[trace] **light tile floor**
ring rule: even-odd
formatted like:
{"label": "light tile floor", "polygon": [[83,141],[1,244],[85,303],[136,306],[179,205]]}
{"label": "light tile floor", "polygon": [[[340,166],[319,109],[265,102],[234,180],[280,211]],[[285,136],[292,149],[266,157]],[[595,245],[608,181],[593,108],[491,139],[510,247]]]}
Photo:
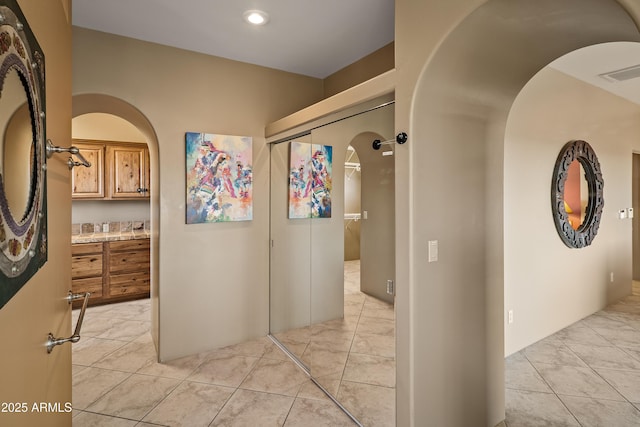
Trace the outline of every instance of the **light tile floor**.
{"label": "light tile floor", "polygon": [[[81,341],[73,346],[73,427],[128,426],[305,426],[351,426],[355,425],[268,337],[164,363],[157,363],[155,350],[150,334],[150,303],[148,299],[88,308],[84,321]],[[346,287],[348,310],[345,320],[324,325],[317,330],[327,330],[332,339],[346,331],[351,341],[340,369],[344,375],[332,377],[333,390],[347,408],[367,426],[393,426],[395,415],[395,350],[393,330],[385,320],[393,320],[393,307],[365,296],[352,286],[355,280],[352,274]],[[74,322],[79,312],[74,309]],[[354,264],[345,268],[355,270]]]}
{"label": "light tile floor", "polygon": [[[352,422],[266,337],[253,341],[161,364],[155,361],[155,351],[150,336],[150,307],[148,300],[88,308],[81,341],[73,346],[73,423],[74,427],[91,426],[353,426]],[[635,282],[633,295],[528,347],[506,359],[506,427],[535,426],[640,426],[640,284]],[[394,409],[380,403],[394,401],[394,364],[375,371],[376,356],[394,360],[395,351],[388,323],[370,325],[368,319],[393,320],[389,306],[359,295],[353,275],[346,275],[346,320],[330,324],[335,332],[330,342],[352,341],[348,351],[337,359],[341,364],[342,376],[323,383],[367,426],[392,426]],[[302,356],[308,353],[309,342],[296,347],[293,340],[289,346]],[[318,328],[313,335],[322,336],[324,328]]]}
{"label": "light tile floor", "polygon": [[632,295],[506,358],[506,427],[551,426],[594,426],[613,427],[640,426],[640,283],[634,282]]}
{"label": "light tile floor", "polygon": [[344,273],[345,281],[345,301],[344,318],[333,320],[275,334],[276,338],[282,343],[309,368],[313,377],[365,426],[386,427],[395,426],[395,399],[396,395],[395,376],[396,371],[395,356],[395,317],[394,306],[360,292],[360,261],[346,261]]}
{"label": "light tile floor", "polygon": [[91,426],[264,426],[353,426],[352,421],[311,382],[308,377],[275,346],[268,337],[164,363],[157,363],[155,350],[150,334],[150,304],[148,299],[88,308],[84,321],[81,341],[73,346],[73,423],[74,427]]}

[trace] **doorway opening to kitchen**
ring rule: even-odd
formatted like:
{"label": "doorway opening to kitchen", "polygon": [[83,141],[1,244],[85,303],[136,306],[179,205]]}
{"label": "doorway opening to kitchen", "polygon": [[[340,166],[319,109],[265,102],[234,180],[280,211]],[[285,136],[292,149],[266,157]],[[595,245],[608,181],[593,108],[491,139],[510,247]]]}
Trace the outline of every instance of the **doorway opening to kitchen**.
{"label": "doorway opening to kitchen", "polygon": [[[158,290],[159,206],[158,147],[155,131],[146,117],[131,104],[107,95],[86,94],[73,96],[72,142],[92,167],[74,166],[71,173],[72,219],[71,231],[72,245],[72,289],[74,293],[91,292],[90,305],[82,332],[88,338],[100,340],[133,341],[143,339],[150,342],[149,332],[157,354],[159,345],[158,334],[159,294]],[[99,321],[92,322],[90,317],[100,317]],[[80,310],[74,310],[74,316],[78,316]]]}

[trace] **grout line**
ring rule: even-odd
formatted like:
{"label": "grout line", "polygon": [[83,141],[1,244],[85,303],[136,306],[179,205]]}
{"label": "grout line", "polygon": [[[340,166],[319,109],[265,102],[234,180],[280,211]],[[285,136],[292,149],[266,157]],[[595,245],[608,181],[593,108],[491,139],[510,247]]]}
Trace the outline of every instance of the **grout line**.
{"label": "grout line", "polygon": [[[536,366],[535,366],[524,352],[522,352],[523,355],[536,372],[549,388],[563,407],[567,410],[570,415],[574,418],[578,425],[582,426],[582,423],[578,420],[576,416],[568,407],[560,397],[556,391],[546,379],[540,372]],[[564,340],[561,340],[563,346],[568,348],[564,342]],[[557,366],[563,366],[562,364]],[[571,349],[568,350],[571,351]],[[505,416],[506,419],[506,413]]]}
{"label": "grout line", "polygon": [[[621,397],[623,401],[597,397],[587,396],[574,396],[586,399],[607,401],[620,403],[625,402],[631,405],[636,411],[640,411],[640,409],[632,402],[616,387],[599,373],[594,366],[590,364],[576,353],[569,345],[566,340],[560,339],[561,345],[566,348],[576,357],[585,364],[588,369],[605,383]],[[598,346],[577,342],[576,344],[588,346],[593,348],[598,347],[614,348],[634,360],[638,360],[634,355],[628,352],[628,348],[617,344],[596,331],[595,328],[583,322],[582,326],[587,328],[593,332],[599,337],[609,344],[608,346]],[[579,425],[582,425],[575,414],[570,410],[554,389],[531,361],[524,351],[520,351],[522,355],[533,368],[547,386],[574,418]],[[608,316],[609,312],[604,312],[604,309],[593,314],[601,314],[608,319],[620,322],[636,331],[638,330],[627,322],[635,320],[633,318],[639,314],[633,313],[620,312],[627,315],[622,317],[614,315],[617,313],[610,314],[614,317]],[[607,369],[617,371],[640,372],[640,369],[627,368],[623,369],[611,368],[596,368],[599,369]],[[561,396],[573,396],[564,394]],[[505,425],[508,425],[506,421],[505,416]],[[603,330],[609,328],[599,328]],[[561,367],[567,365],[557,365]],[[510,388],[505,386],[506,390]]]}
{"label": "grout line", "polygon": [[[131,338],[124,339],[102,338],[98,336],[106,333],[114,327],[110,327],[93,335],[84,335],[93,339],[97,339],[96,342],[105,342],[122,343],[119,347],[103,355],[101,355],[99,359],[88,366],[75,364],[78,366],[126,374],[122,381],[112,386],[87,406],[90,407],[102,399],[109,393],[136,375],[148,377],[170,379],[176,381],[175,386],[160,400],[142,416],[141,420],[132,420],[140,422],[154,410],[176,392],[178,388],[187,382],[194,382],[228,388],[231,392],[228,397],[224,402],[210,424],[213,424],[220,414],[228,405],[231,400],[238,392],[244,382],[258,367],[262,359],[271,360],[263,353],[260,357],[250,356],[257,359],[252,367],[236,387],[223,386],[206,382],[189,380],[189,377],[195,373],[200,367],[211,359],[204,356],[185,378],[166,377],[161,375],[143,373],[139,373],[140,370],[147,366],[146,362],[134,372],[124,371],[117,369],[94,366],[107,358],[112,356],[117,352],[129,344],[133,344],[138,339],[147,333]],[[106,318],[113,319],[113,323],[134,322],[149,325],[151,322],[140,320],[139,316],[143,315],[140,311],[139,307],[143,305],[138,301],[112,304],[113,308],[119,310],[115,316],[109,316],[109,311],[102,306],[100,311],[91,316],[91,306],[87,314],[96,321],[99,321]],[[350,335],[350,340],[348,354],[340,379],[339,387],[343,384],[345,370],[351,354],[361,354],[352,352],[356,333],[362,321],[369,318],[363,315],[367,302],[366,296],[359,305],[359,310],[355,327],[352,331],[347,331]],[[277,393],[253,390],[248,390],[257,393],[270,394],[294,398],[285,418],[285,423],[291,412],[294,404],[297,399],[303,399],[296,396],[289,396]],[[349,415],[348,411],[342,407],[342,405],[317,382],[312,379],[313,382],[335,403]],[[124,310],[127,304],[131,305],[137,317],[135,318],[128,317]],[[118,418],[122,418],[83,409],[73,408],[80,413],[85,412],[97,414],[108,417]],[[397,387],[390,387],[368,384],[372,386],[392,389]],[[395,360],[395,356],[393,359],[382,356],[375,356],[386,359]],[[304,387],[305,383],[299,386],[298,393]],[[245,355],[234,354],[234,356],[250,357]],[[395,323],[395,318],[390,320]],[[146,310],[147,315],[150,310]],[[359,291],[358,294],[363,295]]]}
{"label": "grout line", "polygon": [[[139,421],[139,422],[143,422],[144,418],[147,416],[161,404],[171,395],[173,394],[178,387],[183,384],[185,380],[183,380],[178,382],[178,384],[173,387],[167,394],[144,414]],[[165,379],[162,377],[157,377],[157,376],[154,378],[161,378]]]}
{"label": "grout line", "polygon": [[290,415],[294,405],[297,399],[297,397],[294,397],[291,404],[289,408],[282,424],[283,427],[285,426]]}

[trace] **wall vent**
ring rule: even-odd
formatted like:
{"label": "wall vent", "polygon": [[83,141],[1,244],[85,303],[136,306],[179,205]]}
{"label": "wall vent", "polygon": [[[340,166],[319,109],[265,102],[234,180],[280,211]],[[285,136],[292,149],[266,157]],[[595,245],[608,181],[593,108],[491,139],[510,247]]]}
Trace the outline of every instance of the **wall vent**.
{"label": "wall vent", "polygon": [[599,76],[610,82],[619,82],[628,80],[640,77],[640,64],[628,67],[618,70],[607,72],[608,73],[599,74]]}

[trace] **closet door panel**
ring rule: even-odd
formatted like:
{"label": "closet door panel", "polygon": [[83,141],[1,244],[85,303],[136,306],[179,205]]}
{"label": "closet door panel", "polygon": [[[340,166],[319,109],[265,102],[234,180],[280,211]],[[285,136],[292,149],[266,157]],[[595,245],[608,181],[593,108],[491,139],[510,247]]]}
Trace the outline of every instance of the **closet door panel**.
{"label": "closet door panel", "polygon": [[[304,362],[305,354],[310,337],[309,327],[310,323],[310,306],[311,250],[310,219],[289,219],[289,174],[290,170],[289,155],[289,141],[271,146],[271,214],[270,305],[270,331],[288,350]],[[311,137],[307,136],[296,139],[296,141],[307,141]]]}

